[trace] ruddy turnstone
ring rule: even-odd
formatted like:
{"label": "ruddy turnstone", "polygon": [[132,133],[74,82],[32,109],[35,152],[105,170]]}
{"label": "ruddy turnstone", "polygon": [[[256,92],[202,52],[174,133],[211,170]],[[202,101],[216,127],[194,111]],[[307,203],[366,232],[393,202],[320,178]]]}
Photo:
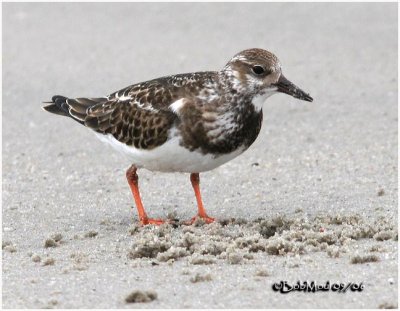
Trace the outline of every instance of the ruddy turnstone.
{"label": "ruddy turnstone", "polygon": [[198,72],[168,76],[132,85],[105,97],[95,98],[69,98],[57,95],[43,107],[46,111],[71,118],[94,131],[100,139],[127,155],[134,164],[125,172],[139,215],[139,219],[142,224],[162,224],[164,220],[148,218],[141,200],[139,191],[137,169],[144,168],[153,171],[190,173],[190,179],[197,200],[198,214],[191,221],[199,217],[209,224],[215,219],[208,216],[203,206],[199,185],[199,173],[211,170],[233,159],[242,153],[255,141],[260,131],[263,116],[262,107],[268,97],[279,92],[288,94],[299,99],[311,102],[313,99],[283,76],[278,58],[270,52],[262,49],[249,49],[236,54],[220,71]]}

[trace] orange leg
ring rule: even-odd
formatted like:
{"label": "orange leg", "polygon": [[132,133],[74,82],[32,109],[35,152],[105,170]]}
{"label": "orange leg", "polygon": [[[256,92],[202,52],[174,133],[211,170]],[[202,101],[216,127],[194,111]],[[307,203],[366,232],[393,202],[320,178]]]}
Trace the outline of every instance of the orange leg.
{"label": "orange leg", "polygon": [[193,217],[189,223],[193,223],[198,217],[202,218],[206,223],[209,223],[214,222],[214,218],[208,216],[204,208],[201,197],[200,188],[199,186],[200,182],[199,173],[192,173],[190,176],[191,183],[194,190],[197,202],[198,208],[198,212],[197,216]]}
{"label": "orange leg", "polygon": [[142,225],[152,224],[159,225],[163,223],[164,223],[164,221],[160,219],[156,219],[148,218],[148,217],[144,209],[141,199],[138,184],[138,177],[137,172],[136,174],[137,168],[133,165],[127,170],[126,175],[127,179],[134,198],[136,205],[138,211],[139,219]]}

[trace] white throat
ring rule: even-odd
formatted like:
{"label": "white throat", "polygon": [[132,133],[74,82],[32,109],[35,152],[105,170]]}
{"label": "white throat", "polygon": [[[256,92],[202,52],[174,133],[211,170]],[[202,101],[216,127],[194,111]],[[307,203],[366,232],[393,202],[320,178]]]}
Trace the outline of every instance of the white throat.
{"label": "white throat", "polygon": [[272,95],[277,93],[277,88],[270,88],[272,89],[268,89],[262,94],[258,95],[254,97],[253,98],[251,103],[252,103],[254,107],[257,112],[261,110],[267,98],[271,96]]}

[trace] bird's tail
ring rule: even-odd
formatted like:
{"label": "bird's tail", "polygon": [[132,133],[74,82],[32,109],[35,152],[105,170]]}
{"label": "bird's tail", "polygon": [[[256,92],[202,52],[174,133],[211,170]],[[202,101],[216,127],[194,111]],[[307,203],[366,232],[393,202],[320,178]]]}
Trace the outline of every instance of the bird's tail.
{"label": "bird's tail", "polygon": [[44,110],[52,113],[65,116],[69,116],[68,106],[66,104],[66,100],[67,102],[68,98],[63,96],[57,95],[56,95],[52,97],[52,101],[50,102],[42,102],[45,104],[49,104],[42,107]]}
{"label": "bird's tail", "polygon": [[88,108],[92,107],[92,106],[106,102],[107,98],[81,98],[71,99],[60,95],[56,95],[52,97],[52,102],[43,102],[48,105],[41,107],[46,111],[56,114],[70,117],[75,120],[82,124],[84,124],[88,112]]}

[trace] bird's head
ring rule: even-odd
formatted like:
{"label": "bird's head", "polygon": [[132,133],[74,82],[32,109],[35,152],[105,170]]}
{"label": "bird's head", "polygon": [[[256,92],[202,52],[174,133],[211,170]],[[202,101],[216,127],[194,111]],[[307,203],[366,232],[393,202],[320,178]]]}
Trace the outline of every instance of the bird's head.
{"label": "bird's head", "polygon": [[283,76],[280,62],[274,54],[266,50],[254,48],[242,51],[234,56],[226,65],[222,71],[229,79],[233,88],[235,88],[239,93],[253,95],[253,97],[258,97],[264,100],[268,97],[278,92],[285,93],[299,99],[312,102],[313,98],[288,80]]}

